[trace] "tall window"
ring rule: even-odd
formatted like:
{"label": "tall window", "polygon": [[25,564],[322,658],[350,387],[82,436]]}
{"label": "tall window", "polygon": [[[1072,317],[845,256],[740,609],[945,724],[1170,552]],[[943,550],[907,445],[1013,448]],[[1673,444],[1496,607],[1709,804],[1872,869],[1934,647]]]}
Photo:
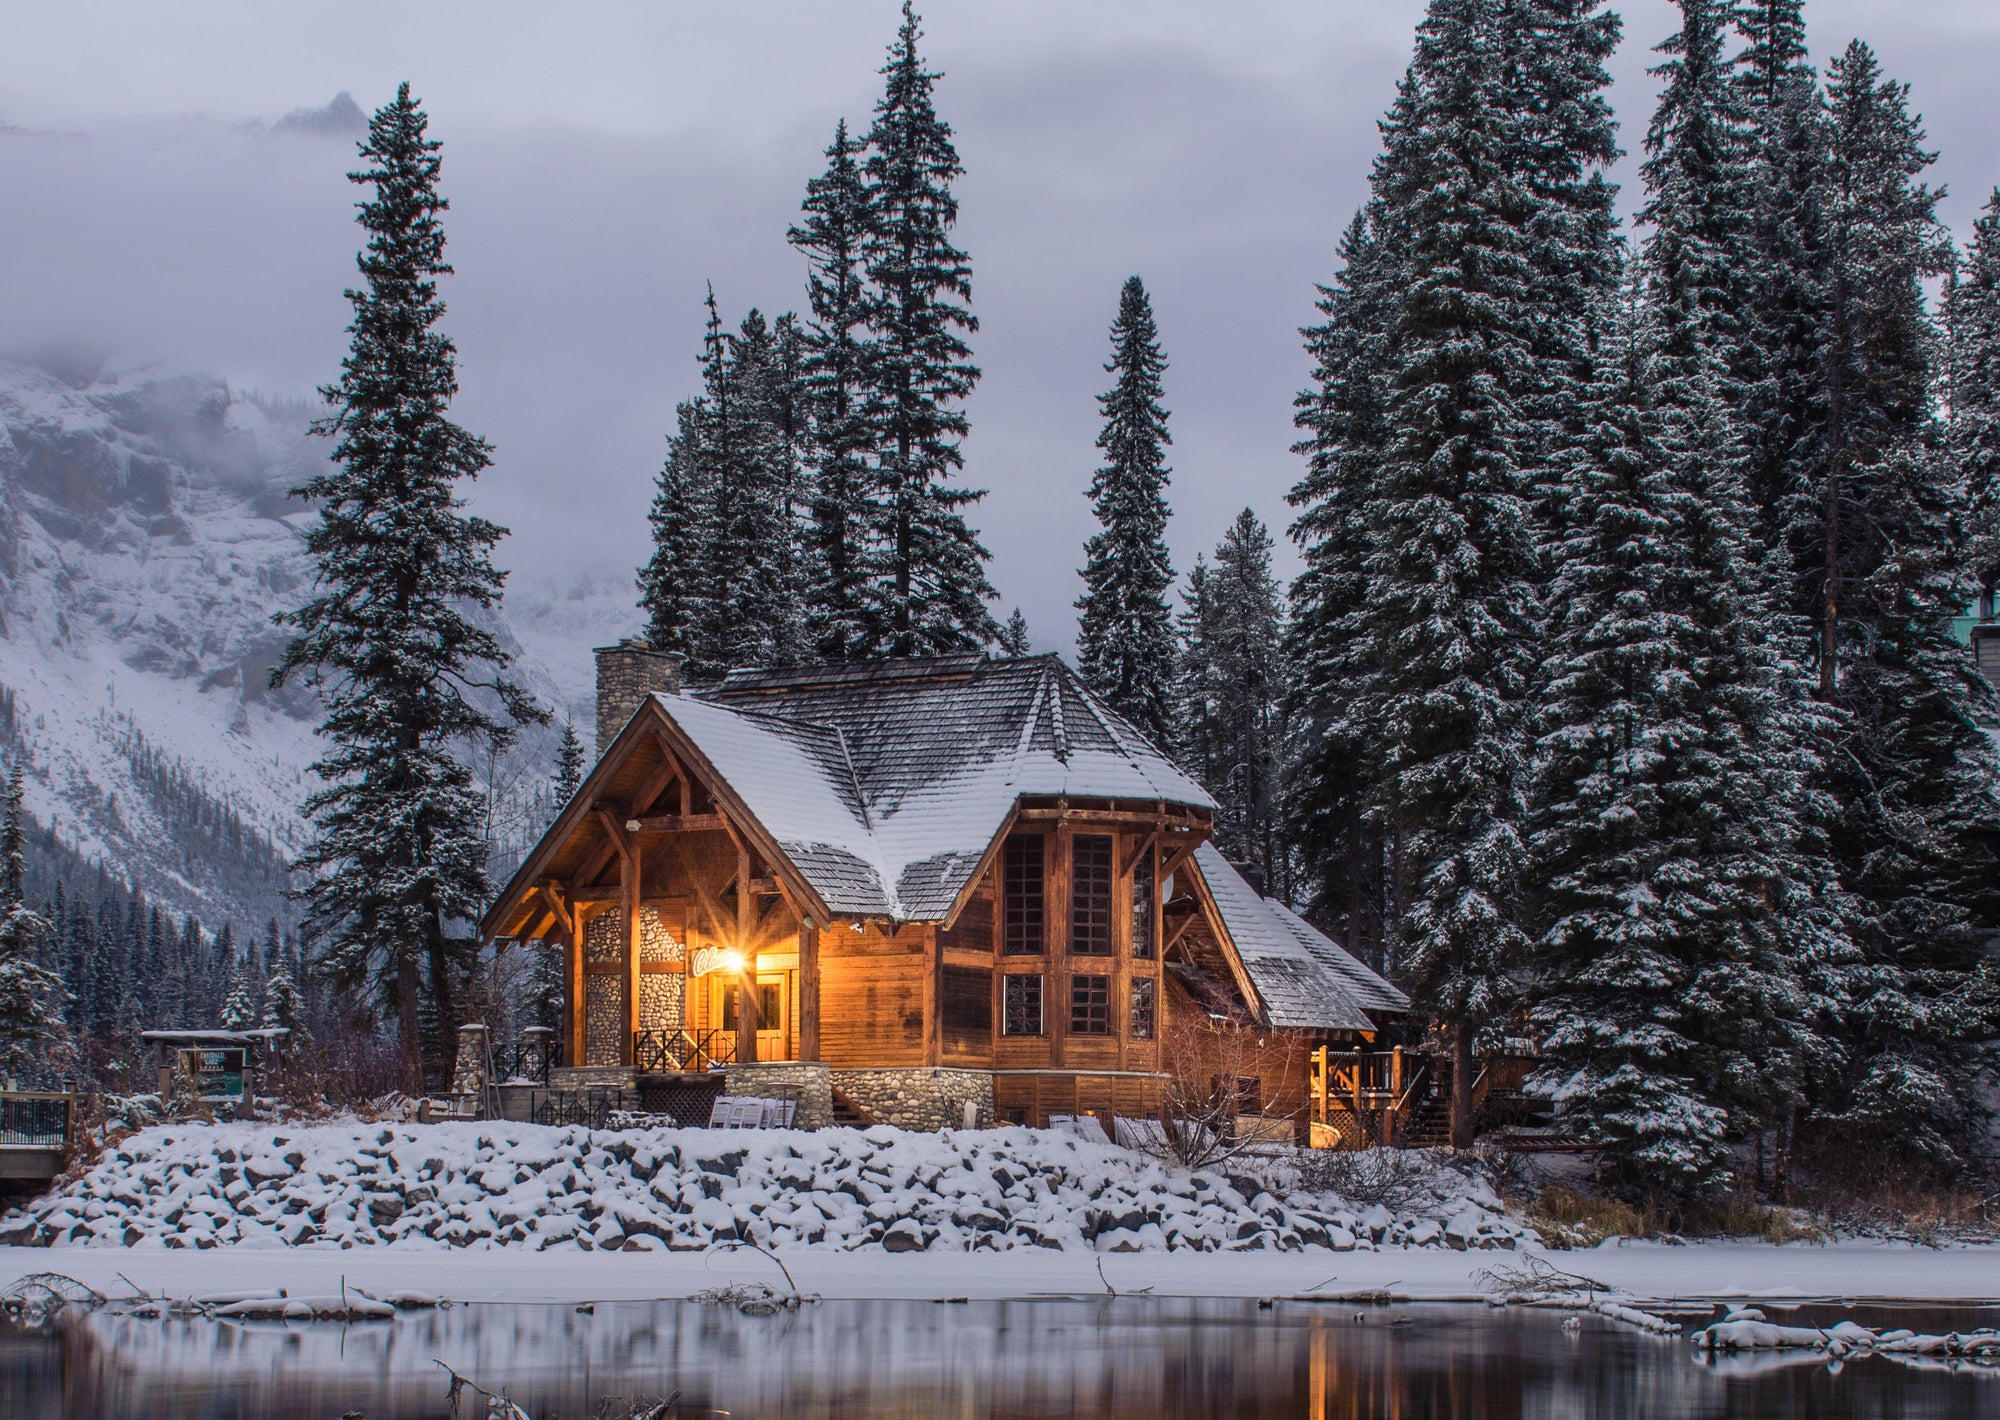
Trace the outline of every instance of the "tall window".
{"label": "tall window", "polygon": [[1157,982],[1151,977],[1134,977],[1131,982],[1129,1033],[1132,1038],[1142,1040],[1153,1040],[1157,1028],[1156,997]]}
{"label": "tall window", "polygon": [[1074,1035],[1106,1035],[1110,1033],[1110,977],[1105,975],[1079,975],[1071,976],[1070,1033]]}
{"label": "tall window", "polygon": [[1114,839],[1107,835],[1077,835],[1072,841],[1071,929],[1070,951],[1079,955],[1108,955],[1113,951],[1112,913],[1114,870]]}
{"label": "tall window", "polygon": [[1010,1036],[1038,1036],[1043,1034],[1043,978],[1038,975],[1005,975],[1003,979],[1003,1034]]}
{"label": "tall window", "polygon": [[1037,955],[1045,951],[1045,891],[1044,838],[1038,834],[1008,838],[1003,851],[1003,953],[1007,955]]}
{"label": "tall window", "polygon": [[1157,948],[1154,851],[1149,846],[1142,854],[1133,872],[1131,914],[1132,954],[1136,959],[1152,959]]}

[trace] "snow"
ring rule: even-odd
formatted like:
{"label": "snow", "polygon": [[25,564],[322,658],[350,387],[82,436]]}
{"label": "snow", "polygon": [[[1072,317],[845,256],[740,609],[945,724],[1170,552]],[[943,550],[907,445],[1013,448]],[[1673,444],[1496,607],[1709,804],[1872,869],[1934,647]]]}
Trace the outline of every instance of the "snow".
{"label": "snow", "polygon": [[901,669],[870,677],[845,671],[745,672],[703,697],[661,695],[655,701],[688,735],[836,912],[926,921],[943,919],[1022,795],[1131,799],[1213,808],[1212,799],[1088,692],[1069,668],[1047,656],[985,663],[974,657],[934,661],[935,675]]}
{"label": "snow", "polygon": [[[1478,1183],[1447,1173],[1431,1196],[1401,1214],[1326,1197],[1245,1195],[1225,1178],[1182,1172],[1122,1149],[1021,1129],[950,1133],[659,1130],[610,1134],[522,1125],[162,1125],[127,1138],[76,1184],[0,1221],[0,1232],[28,1225],[53,1246],[14,1251],[18,1272],[60,1271],[116,1296],[130,1291],[120,1274],[154,1295],[325,1298],[355,1287],[392,1306],[403,1292],[461,1300],[602,1301],[682,1297],[724,1283],[782,1281],[771,1259],[732,1246],[738,1230],[777,1252],[803,1291],[831,1298],[1019,1297],[1141,1292],[1182,1296],[1392,1295],[1418,1300],[1467,1300],[1487,1295],[1480,1272],[1513,1260],[1485,1241],[1551,1260],[1616,1292],[1616,1305],[1695,1298],[2000,1300],[2000,1246],[1921,1248],[1894,1242],[1610,1244],[1586,1253],[1544,1253]],[[373,1221],[373,1199],[399,1201],[396,1217]],[[880,1241],[894,1233],[922,1249],[893,1252]]]}
{"label": "snow", "polygon": [[592,1130],[505,1124],[182,1125],[158,1125],[124,1139],[76,1183],[8,1217],[0,1237],[138,1252],[455,1246],[509,1252],[698,1251],[739,1239],[784,1252],[802,1248],[946,1252],[1072,1251],[1090,1254],[1171,1251],[1337,1252],[1379,1247],[1513,1248],[1524,1234],[1482,1182],[1441,1166],[1412,1204],[1395,1214],[1289,1188],[1280,1168],[1250,1179],[1179,1170],[1131,1150],[1021,1128],[918,1134],[889,1129],[816,1131]]}
{"label": "snow", "polygon": [[[283,911],[272,887],[257,904],[245,885],[179,851],[135,758],[142,742],[288,857],[304,840],[298,809],[317,750],[315,698],[302,688],[268,691],[266,678],[285,641],[270,614],[297,603],[313,572],[301,538],[312,514],[285,494],[320,465],[328,446],[304,433],[314,407],[257,401],[213,379],[148,372],[105,374],[80,384],[29,364],[0,359],[0,683],[15,694],[30,813],[87,858],[101,858],[136,876],[152,898],[176,912],[196,910],[206,921]],[[589,724],[592,690],[589,650],[633,629],[630,579],[591,573],[565,585],[511,582],[500,629],[506,643],[523,645],[518,677],[542,701]]]}

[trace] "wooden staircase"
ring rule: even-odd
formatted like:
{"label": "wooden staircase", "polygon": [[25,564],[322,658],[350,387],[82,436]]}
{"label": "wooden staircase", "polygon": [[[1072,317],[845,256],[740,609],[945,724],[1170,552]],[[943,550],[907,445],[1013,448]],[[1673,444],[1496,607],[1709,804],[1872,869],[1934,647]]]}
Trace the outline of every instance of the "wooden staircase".
{"label": "wooden staircase", "polygon": [[867,1128],[878,1123],[875,1117],[838,1086],[833,1086],[831,1090],[833,1124],[838,1127]]}

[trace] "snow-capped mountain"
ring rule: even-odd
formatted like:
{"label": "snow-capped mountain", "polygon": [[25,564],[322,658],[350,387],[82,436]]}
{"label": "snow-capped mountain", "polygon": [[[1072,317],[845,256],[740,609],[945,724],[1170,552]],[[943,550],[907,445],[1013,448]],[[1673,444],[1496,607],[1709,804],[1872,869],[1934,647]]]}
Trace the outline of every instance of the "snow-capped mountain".
{"label": "snow-capped mountain", "polygon": [[[286,639],[270,614],[297,601],[312,574],[301,540],[311,512],[286,494],[326,452],[305,433],[312,407],[240,393],[213,379],[149,373],[71,377],[37,366],[0,361],[0,708],[7,758],[24,751],[29,812],[84,856],[138,882],[163,906],[252,921],[279,909],[284,877],[278,865],[304,838],[297,805],[309,787],[317,706],[309,690],[268,690],[268,674]],[[544,703],[589,725],[590,647],[630,632],[636,619],[629,576],[565,586],[510,585],[506,621],[521,654],[517,671]],[[496,776],[523,795],[539,784],[548,747],[535,735]]]}

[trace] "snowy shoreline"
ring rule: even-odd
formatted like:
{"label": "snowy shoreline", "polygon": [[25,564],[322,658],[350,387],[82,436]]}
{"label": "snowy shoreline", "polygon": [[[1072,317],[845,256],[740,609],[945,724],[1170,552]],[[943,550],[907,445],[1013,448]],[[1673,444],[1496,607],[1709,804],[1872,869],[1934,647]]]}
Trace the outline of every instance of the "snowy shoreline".
{"label": "snowy shoreline", "polygon": [[[377,1294],[423,1290],[460,1303],[563,1303],[674,1300],[732,1282],[784,1282],[772,1261],[749,1251],[522,1254],[501,1249],[474,1251],[409,1243],[373,1248],[235,1246],[198,1252],[72,1246],[0,1248],[0,1272],[61,1272],[116,1298],[132,1295],[125,1279],[154,1295],[191,1298],[275,1287],[299,1296],[338,1293],[342,1281]],[[807,1245],[780,1254],[802,1291],[829,1300],[1010,1300],[1117,1295],[1192,1298],[1387,1298],[1425,1302],[1485,1300],[1475,1273],[1496,1262],[1496,1254],[1417,1248],[1345,1253],[1143,1253],[1116,1255],[1036,1249],[1031,1253],[891,1253]],[[1675,1246],[1631,1242],[1578,1252],[1526,1252],[1603,1283],[1639,1303],[1738,1301],[2000,1305],[2000,1245],[1934,1249],[1893,1243],[1855,1242],[1825,1245],[1718,1242]]]}
{"label": "snowy shoreline", "polygon": [[1493,1290],[1487,1273],[1541,1258],[1626,1300],[1850,1300],[2000,1303],[2000,1244],[1934,1248],[1871,1239],[1777,1245],[1747,1240],[1671,1244],[1623,1240],[1585,1251],[1547,1251],[1479,1178],[1438,1162],[1389,1209],[1257,1178],[1178,1170],[1131,1151],[1023,1129],[958,1132],[645,1130],[610,1133],[511,1124],[389,1125],[350,1120],[323,1124],[160,1125],[121,1140],[76,1183],[0,1220],[0,1257],[0,1285],[29,1272],[63,1272],[109,1296],[205,1297],[280,1287],[294,1296],[417,1291],[465,1302],[602,1302],[683,1298],[726,1283],[784,1284],[779,1263],[738,1241],[774,1252],[801,1292],[831,1300],[1024,1299],[1038,1296],[1482,1300]]}

